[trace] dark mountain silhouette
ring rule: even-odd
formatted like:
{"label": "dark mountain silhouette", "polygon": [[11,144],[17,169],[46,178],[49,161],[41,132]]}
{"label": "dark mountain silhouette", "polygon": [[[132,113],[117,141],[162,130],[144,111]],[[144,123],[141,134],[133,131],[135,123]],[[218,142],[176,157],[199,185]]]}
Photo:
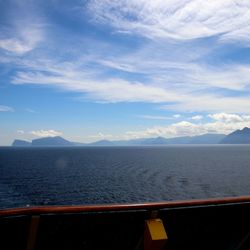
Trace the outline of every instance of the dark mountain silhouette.
{"label": "dark mountain silhouette", "polygon": [[241,130],[237,130],[233,132],[228,135],[223,139],[222,139],[220,143],[223,144],[250,144],[250,128],[249,128],[246,127]]}
{"label": "dark mountain silhouette", "polygon": [[[16,140],[13,142],[12,146],[70,146],[126,146],[161,145],[184,144],[216,144],[224,141],[228,136],[221,134],[203,134],[205,135],[194,136],[190,136],[170,138],[159,137],[153,138],[144,138],[128,140],[112,141],[106,140],[102,140],[91,143],[84,143],[72,142],[65,139],[59,136],[53,137],[49,137],[34,139],[31,143],[26,141]],[[244,131],[246,130],[248,128],[245,128]]]}
{"label": "dark mountain silhouette", "polygon": [[59,136],[55,136],[57,137],[48,137],[36,139],[32,140],[32,146],[74,146],[74,143],[67,140]]}

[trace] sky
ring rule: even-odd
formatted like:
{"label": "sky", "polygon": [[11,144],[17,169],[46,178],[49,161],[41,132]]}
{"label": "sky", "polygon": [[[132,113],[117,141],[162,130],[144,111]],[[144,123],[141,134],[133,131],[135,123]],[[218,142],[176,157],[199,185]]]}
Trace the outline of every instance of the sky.
{"label": "sky", "polygon": [[63,1],[59,0],[0,0],[0,145],[10,145],[14,139],[32,140],[39,137],[60,136],[72,141],[89,142],[105,139],[112,140],[156,137],[162,136],[167,138],[190,135],[199,135],[207,133],[222,133],[227,134],[235,130],[250,126],[250,0],[212,0],[208,1],[200,0],[82,0]]}

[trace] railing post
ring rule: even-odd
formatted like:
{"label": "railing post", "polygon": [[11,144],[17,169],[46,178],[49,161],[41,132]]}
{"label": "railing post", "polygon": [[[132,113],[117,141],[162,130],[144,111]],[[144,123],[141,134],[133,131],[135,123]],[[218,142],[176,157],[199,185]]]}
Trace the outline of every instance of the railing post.
{"label": "railing post", "polygon": [[31,219],[30,227],[29,232],[27,244],[27,246],[26,250],[34,250],[35,248],[35,246],[37,234],[39,224],[40,216],[32,216]]}

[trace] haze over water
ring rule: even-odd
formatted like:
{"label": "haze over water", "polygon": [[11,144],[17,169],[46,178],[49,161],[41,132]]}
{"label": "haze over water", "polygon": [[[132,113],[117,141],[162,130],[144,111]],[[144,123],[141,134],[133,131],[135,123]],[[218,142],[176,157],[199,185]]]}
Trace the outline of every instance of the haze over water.
{"label": "haze over water", "polygon": [[224,145],[202,146],[175,146],[153,147],[82,147],[60,148],[22,148],[0,147],[0,208],[42,205],[57,205],[120,203],[131,203],[188,199],[249,195],[250,191],[250,146],[244,145]]}

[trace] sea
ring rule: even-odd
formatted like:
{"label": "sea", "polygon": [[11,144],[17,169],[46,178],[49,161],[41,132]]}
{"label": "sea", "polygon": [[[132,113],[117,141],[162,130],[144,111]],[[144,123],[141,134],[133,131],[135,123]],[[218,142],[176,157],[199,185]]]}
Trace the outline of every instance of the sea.
{"label": "sea", "polygon": [[98,204],[137,203],[179,200],[250,195],[250,145],[191,145],[183,146],[177,145],[175,146],[115,147],[48,147],[44,148],[26,147],[0,147],[0,208],[22,207],[42,205],[65,205]]}

